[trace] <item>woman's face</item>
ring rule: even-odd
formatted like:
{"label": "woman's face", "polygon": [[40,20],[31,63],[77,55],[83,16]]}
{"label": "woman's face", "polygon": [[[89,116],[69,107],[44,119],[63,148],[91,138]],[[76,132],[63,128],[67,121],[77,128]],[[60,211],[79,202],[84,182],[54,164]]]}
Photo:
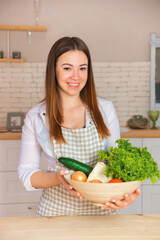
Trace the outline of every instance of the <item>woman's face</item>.
{"label": "woman's face", "polygon": [[88,59],[86,55],[81,51],[77,50],[73,50],[65,53],[61,55],[58,59],[56,66],[56,75],[60,94],[74,96],[79,95],[81,90],[83,89],[87,81],[88,75]]}

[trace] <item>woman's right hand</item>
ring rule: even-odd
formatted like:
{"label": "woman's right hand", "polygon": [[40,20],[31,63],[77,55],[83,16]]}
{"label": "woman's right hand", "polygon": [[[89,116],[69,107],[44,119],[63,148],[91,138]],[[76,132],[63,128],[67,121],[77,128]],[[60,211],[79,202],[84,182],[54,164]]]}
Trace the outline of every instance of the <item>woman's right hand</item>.
{"label": "woman's right hand", "polygon": [[71,185],[65,180],[64,175],[66,175],[70,172],[67,170],[63,169],[61,170],[57,173],[58,175],[59,180],[64,187],[69,191],[69,193],[76,197],[83,199],[85,198],[79,193],[79,192],[74,189],[72,185]]}

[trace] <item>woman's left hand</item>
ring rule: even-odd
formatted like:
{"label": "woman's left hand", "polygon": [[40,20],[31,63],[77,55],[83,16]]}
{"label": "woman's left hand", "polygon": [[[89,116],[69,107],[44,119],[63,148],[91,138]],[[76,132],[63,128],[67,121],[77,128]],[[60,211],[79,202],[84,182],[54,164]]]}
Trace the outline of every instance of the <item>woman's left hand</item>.
{"label": "woman's left hand", "polygon": [[69,192],[71,194],[76,197],[81,198],[79,199],[84,199],[84,198],[81,194],[81,193],[75,190],[72,185],[71,185],[65,180],[64,175],[68,174],[69,172],[68,170],[62,169],[57,173],[58,175],[58,177],[61,183]]}
{"label": "woman's left hand", "polygon": [[140,189],[136,189],[132,194],[127,194],[127,192],[124,196],[124,199],[121,200],[114,198],[110,201],[107,201],[104,206],[100,207],[103,209],[112,210],[120,210],[128,206],[137,199],[137,197],[141,194],[141,190]]}

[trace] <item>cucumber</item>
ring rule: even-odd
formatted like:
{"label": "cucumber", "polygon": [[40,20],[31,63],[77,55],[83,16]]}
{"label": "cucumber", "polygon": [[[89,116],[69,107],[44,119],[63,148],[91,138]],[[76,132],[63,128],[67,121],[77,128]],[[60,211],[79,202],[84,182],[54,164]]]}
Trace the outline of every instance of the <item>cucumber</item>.
{"label": "cucumber", "polygon": [[93,169],[92,167],[88,165],[74,159],[63,157],[61,157],[57,160],[61,163],[66,167],[72,170],[77,171],[81,171],[83,172],[88,176]]}

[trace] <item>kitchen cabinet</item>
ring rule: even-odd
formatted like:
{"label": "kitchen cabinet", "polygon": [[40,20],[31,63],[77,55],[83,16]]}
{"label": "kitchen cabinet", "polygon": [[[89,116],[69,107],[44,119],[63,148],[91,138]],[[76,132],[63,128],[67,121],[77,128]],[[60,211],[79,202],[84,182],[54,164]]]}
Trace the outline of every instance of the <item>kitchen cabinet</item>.
{"label": "kitchen cabinet", "polygon": [[[35,216],[36,208],[38,202],[41,194],[41,190],[33,191],[26,191],[19,180],[17,172],[18,162],[19,162],[20,146],[20,140],[0,140],[0,196],[0,217],[5,217],[28,216]],[[46,158],[42,157],[41,165],[41,169],[46,169],[46,164],[45,159]]]}
{"label": "kitchen cabinet", "polygon": [[160,185],[158,184],[154,186],[150,185],[143,185],[143,195],[142,206],[143,210],[142,211],[146,214],[160,214]]}
{"label": "kitchen cabinet", "polygon": [[[153,158],[157,163],[160,170],[160,138],[144,138],[143,141],[143,147],[145,147],[146,146],[148,150],[151,154]],[[148,180],[143,184],[150,184],[152,183]],[[160,181],[159,181],[155,184],[160,184]]]}
{"label": "kitchen cabinet", "polygon": [[[160,181],[156,181],[158,182],[153,186],[152,182],[148,180],[143,183],[143,203],[142,201],[143,212],[146,214],[150,213],[155,214],[155,213],[158,214],[160,213],[160,204],[159,206],[160,200]],[[147,139],[143,139],[143,146],[148,148],[148,150],[152,155],[153,159],[158,163],[159,170],[160,168],[160,138],[145,138]]]}
{"label": "kitchen cabinet", "polygon": [[[158,182],[153,186],[152,182],[150,180],[146,180],[141,186],[142,193],[141,194],[136,200],[136,201],[126,208],[116,212],[119,214],[156,214],[154,213],[159,214],[160,212],[160,208],[159,204],[160,200],[160,181],[156,181]],[[158,164],[160,170],[160,138],[131,138],[129,139],[133,146],[142,147],[147,147],[153,158]]]}
{"label": "kitchen cabinet", "polygon": [[18,204],[20,203],[16,204],[15,203],[13,204],[0,204],[0,218],[3,217],[30,217],[35,216],[36,209],[37,207],[37,203],[28,203]]}
{"label": "kitchen cabinet", "polygon": [[[30,216],[35,216],[36,208],[41,194],[41,190],[35,191],[26,191],[18,179],[17,168],[19,160],[20,146],[20,138],[19,134],[13,137],[9,133],[2,137],[6,140],[0,140],[0,203],[0,217],[7,217]],[[116,214],[151,214],[160,213],[160,209],[159,205],[160,199],[160,180],[153,186],[152,182],[146,180],[141,186],[142,194],[138,197],[136,201],[126,208],[122,210],[118,210]],[[160,169],[160,138],[129,138],[130,142],[135,146],[140,147],[144,147],[146,146],[151,153],[154,159],[158,164]],[[46,159],[42,155],[41,169],[46,170]],[[7,138],[13,139],[8,141]],[[18,140],[14,140],[15,137]]]}

